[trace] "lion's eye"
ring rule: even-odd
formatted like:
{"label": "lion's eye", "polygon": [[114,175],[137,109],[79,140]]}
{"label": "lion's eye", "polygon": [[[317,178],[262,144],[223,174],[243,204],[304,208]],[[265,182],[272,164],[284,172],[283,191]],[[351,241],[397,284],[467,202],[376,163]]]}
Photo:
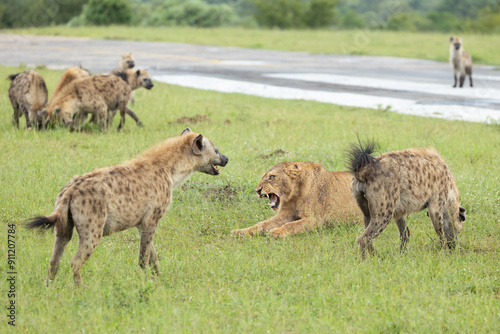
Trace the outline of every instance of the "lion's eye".
{"label": "lion's eye", "polygon": [[270,175],[268,179],[271,180],[273,180],[275,177],[275,175]]}

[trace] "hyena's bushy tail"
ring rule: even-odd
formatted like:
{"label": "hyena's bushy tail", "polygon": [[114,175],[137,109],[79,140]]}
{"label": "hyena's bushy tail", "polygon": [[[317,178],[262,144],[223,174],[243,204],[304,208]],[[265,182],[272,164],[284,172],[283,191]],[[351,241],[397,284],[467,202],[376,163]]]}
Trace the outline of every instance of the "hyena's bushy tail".
{"label": "hyena's bushy tail", "polygon": [[354,176],[354,177],[360,181],[364,181],[365,180],[360,180],[359,173],[362,168],[368,165],[376,165],[376,159],[372,155],[375,151],[376,143],[372,140],[368,140],[364,143],[361,142],[358,137],[358,144],[352,143],[351,142],[350,147],[347,151],[347,157],[348,169]]}
{"label": "hyena's bushy tail", "polygon": [[[72,191],[68,191],[71,189],[64,189],[62,194],[59,195],[56,201],[55,209],[50,215],[46,216],[38,216],[34,217],[27,222],[24,226],[27,229],[37,229],[44,230],[56,228],[55,229],[57,235],[62,235],[66,233],[66,230],[69,226],[70,215],[69,204],[71,196]],[[70,228],[74,228],[73,227],[72,223]]]}

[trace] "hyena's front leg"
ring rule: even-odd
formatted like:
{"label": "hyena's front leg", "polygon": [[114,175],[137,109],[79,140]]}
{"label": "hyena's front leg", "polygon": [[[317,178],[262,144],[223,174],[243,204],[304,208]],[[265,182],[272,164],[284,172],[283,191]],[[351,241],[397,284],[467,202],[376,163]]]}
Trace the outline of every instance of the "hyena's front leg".
{"label": "hyena's front leg", "polygon": [[154,245],[153,241],[151,244],[150,258],[149,261],[149,265],[157,276],[161,274],[159,270],[158,263],[158,258]]}
{"label": "hyena's front leg", "polygon": [[459,87],[462,88],[464,83],[465,77],[465,73],[460,73],[460,79],[459,77],[460,82],[459,83]]}
{"label": "hyena's front leg", "polygon": [[277,215],[267,220],[260,222],[253,226],[243,229],[236,229],[231,232],[232,235],[241,236],[247,236],[264,235],[268,231],[281,226],[293,220],[287,217]]}
{"label": "hyena's front leg", "polygon": [[454,73],[454,83],[453,88],[456,88],[457,84],[457,75],[458,74]]}
{"label": "hyena's front leg", "polygon": [[135,112],[134,112],[129,108],[127,107],[126,111],[127,115],[128,115],[136,122],[137,126],[142,127],[143,127],[143,123],[141,122]]}
{"label": "hyena's front leg", "polygon": [[444,244],[445,247],[448,248],[448,244],[444,242],[444,225],[443,212],[445,203],[445,199],[441,199],[437,196],[433,196],[429,201],[428,208],[428,214],[431,220],[436,233],[438,236],[442,245]]}
{"label": "hyena's front leg", "polygon": [[158,271],[157,263],[157,259],[156,252],[153,245],[153,239],[158,222],[162,215],[157,214],[157,209],[145,215],[142,221],[141,225],[138,226],[141,238],[140,241],[139,266],[145,270],[147,265],[148,267],[153,261],[153,270]]}

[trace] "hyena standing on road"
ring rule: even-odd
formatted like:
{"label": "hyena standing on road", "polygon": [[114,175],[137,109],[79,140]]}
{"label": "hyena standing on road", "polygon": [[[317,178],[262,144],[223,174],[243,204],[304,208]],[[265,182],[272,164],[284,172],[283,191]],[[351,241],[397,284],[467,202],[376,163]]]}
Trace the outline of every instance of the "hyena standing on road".
{"label": "hyena standing on road", "polygon": [[464,83],[465,77],[468,74],[470,82],[470,87],[473,87],[472,76],[472,58],[470,54],[464,50],[463,45],[462,39],[459,37],[450,37],[449,60],[451,65],[453,69],[454,77],[454,89],[457,85],[457,73],[460,77],[459,87],[462,88]]}
{"label": "hyena standing on road", "polygon": [[19,128],[19,118],[24,114],[26,121],[26,126],[29,130],[32,127],[38,127],[41,122],[41,115],[39,116],[47,106],[48,96],[47,88],[43,77],[35,71],[29,70],[18,74],[9,75],[8,79],[12,80],[8,93],[10,101],[14,110],[13,117],[14,124]]}
{"label": "hyena standing on road", "polygon": [[225,166],[229,159],[220,153],[215,145],[203,135],[194,133],[187,127],[180,136],[171,138],[131,160],[120,165],[101,168],[83,175],[77,175],[61,190],[57,197],[53,214],[33,218],[25,227],[31,229],[35,228],[44,229],[55,227],[56,237],[47,277],[47,284],[55,278],[61,257],[67,244],[71,239],[75,227],[79,235],[78,251],[71,261],[75,285],[82,285],[80,270],[94,251],[102,236],[137,227],[141,234],[139,264],[143,269],[148,265],[158,274],[158,259],[153,243],[153,237],[159,221],[164,215],[172,200],[173,190],[194,172],[201,172],[211,175],[218,175],[220,172],[217,166]]}

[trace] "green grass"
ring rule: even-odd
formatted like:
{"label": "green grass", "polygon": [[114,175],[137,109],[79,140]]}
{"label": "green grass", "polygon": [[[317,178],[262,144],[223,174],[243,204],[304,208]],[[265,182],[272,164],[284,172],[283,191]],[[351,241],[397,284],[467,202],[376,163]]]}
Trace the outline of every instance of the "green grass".
{"label": "green grass", "polygon": [[[0,218],[3,224],[16,223],[17,279],[17,331],[32,333],[226,333],[298,333],[321,332],[354,333],[492,333],[500,331],[500,168],[500,126],[414,117],[387,112],[300,101],[273,100],[237,94],[227,94],[183,88],[159,83],[151,91],[137,90],[134,109],[146,126],[139,129],[129,118],[123,133],[116,133],[118,116],[108,133],[70,133],[64,128],[44,132],[28,131],[15,129],[10,121],[12,111],[7,97],[8,81],[0,80],[0,148],[2,160],[0,172]],[[374,243],[379,255],[360,261],[355,240],[363,231],[362,225],[336,227],[282,240],[263,237],[240,239],[229,236],[232,229],[250,226],[273,215],[266,202],[255,195],[254,190],[262,174],[275,164],[284,160],[321,162],[328,170],[344,170],[343,152],[357,135],[379,141],[381,152],[417,146],[435,146],[448,162],[461,192],[461,203],[467,210],[467,218],[458,249],[451,254],[439,249],[431,223],[424,212],[411,215],[408,220],[412,235],[407,254],[398,253],[399,239],[396,226],[393,222]],[[137,266],[139,240],[137,231],[129,230],[103,239],[83,268],[82,275],[87,288],[75,289],[69,263],[75,253],[78,239],[76,234],[64,253],[57,278],[48,289],[43,285],[54,238],[52,233],[39,234],[22,228],[21,224],[32,216],[51,214],[57,193],[74,175],[127,160],[167,137],[178,135],[187,125],[210,138],[231,160],[218,177],[196,174],[175,191],[172,206],[160,222],[155,238],[162,275],[152,281]],[[175,124],[178,117],[207,115],[210,121],[193,124]],[[51,92],[61,73],[40,68]],[[3,307],[7,306],[6,255],[1,266]],[[15,68],[0,67],[0,79],[20,70]],[[261,157],[279,149],[289,152],[286,156]],[[7,228],[0,249],[7,255]],[[5,308],[2,326],[6,327]]]}
{"label": "green grass", "polygon": [[[450,34],[442,33],[398,32],[371,30],[277,30],[230,28],[215,28],[163,27],[158,28],[148,27],[115,26],[109,27],[78,27],[54,26],[50,27],[10,30],[3,30],[2,32],[26,34],[72,36],[109,39],[140,40],[226,46],[234,46],[261,49],[268,49],[288,51],[304,51],[314,53],[373,55],[418,58],[441,61],[448,61],[448,42]],[[494,46],[500,44],[500,34],[462,34],[465,47],[472,55],[475,63],[500,65],[500,54]]]}

